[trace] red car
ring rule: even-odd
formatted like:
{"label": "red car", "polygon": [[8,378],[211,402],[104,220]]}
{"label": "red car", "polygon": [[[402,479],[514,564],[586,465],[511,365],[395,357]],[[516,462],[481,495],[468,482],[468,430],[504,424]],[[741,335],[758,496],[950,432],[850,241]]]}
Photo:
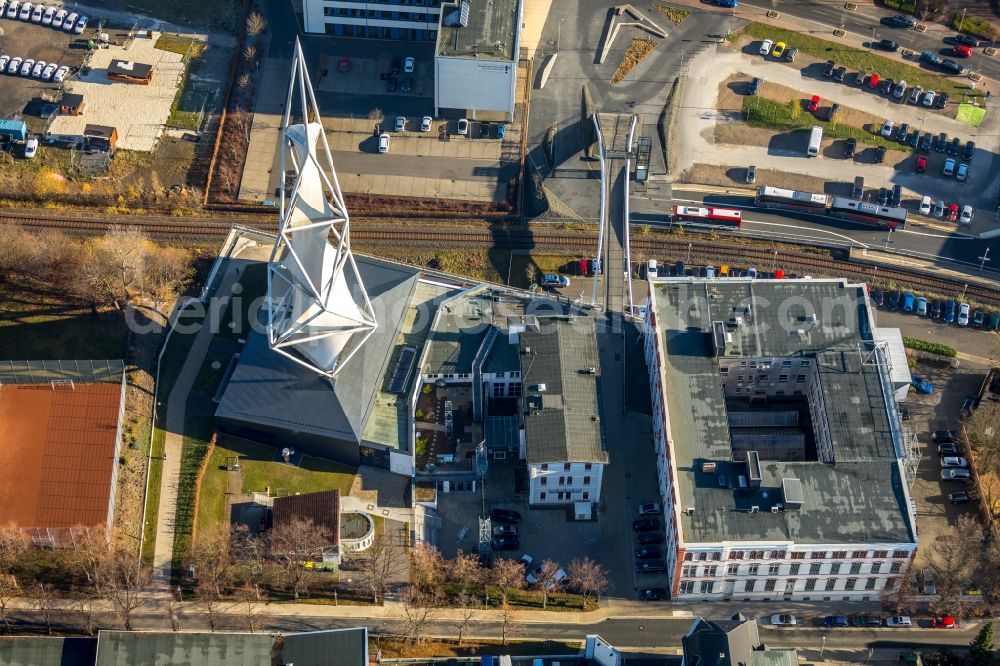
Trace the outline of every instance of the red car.
{"label": "red car", "polygon": [[955,57],[964,58],[968,58],[972,56],[971,48],[963,45],[959,45],[952,48],[950,53]]}
{"label": "red car", "polygon": [[956,624],[955,619],[951,616],[945,616],[941,617],[935,617],[932,621],[932,628],[955,628]]}
{"label": "red car", "polygon": [[953,221],[957,221],[958,217],[959,209],[958,204],[953,203],[948,206],[946,213],[947,220]]}
{"label": "red car", "polygon": [[821,100],[820,96],[814,95],[810,100],[807,106],[808,111],[813,112],[817,112]]}
{"label": "red car", "polygon": [[916,173],[923,173],[927,167],[928,161],[925,156],[922,155],[918,157],[916,164]]}
{"label": "red car", "polygon": [[868,81],[868,87],[871,89],[876,89],[880,81],[880,75],[876,72],[871,75]]}
{"label": "red car", "polygon": [[345,57],[340,59],[338,66],[339,72],[345,73],[349,71],[350,65],[350,59]]}

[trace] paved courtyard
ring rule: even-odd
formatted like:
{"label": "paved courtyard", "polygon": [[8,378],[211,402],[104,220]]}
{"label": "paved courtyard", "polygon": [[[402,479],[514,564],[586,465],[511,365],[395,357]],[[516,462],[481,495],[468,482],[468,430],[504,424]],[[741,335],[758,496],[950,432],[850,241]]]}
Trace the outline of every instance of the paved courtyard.
{"label": "paved courtyard", "polygon": [[[82,136],[85,125],[92,124],[114,127],[118,130],[117,147],[125,150],[151,151],[162,133],[185,68],[180,54],[155,48],[155,44],[161,33],[153,32],[150,39],[143,33],[133,41],[128,48],[114,46],[94,51],[89,65],[90,71],[67,84],[66,91],[84,96],[86,106],[83,114],[79,116],[58,115],[47,130],[51,135]],[[149,85],[138,85],[108,80],[107,70],[113,60],[126,60],[153,66],[153,77]]]}

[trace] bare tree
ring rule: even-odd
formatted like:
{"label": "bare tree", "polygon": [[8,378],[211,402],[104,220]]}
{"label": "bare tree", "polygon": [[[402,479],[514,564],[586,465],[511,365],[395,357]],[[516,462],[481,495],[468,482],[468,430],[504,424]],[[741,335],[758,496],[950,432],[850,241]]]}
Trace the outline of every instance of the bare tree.
{"label": "bare tree", "polygon": [[983,402],[968,418],[964,424],[963,430],[969,444],[978,475],[978,489],[984,504],[992,517],[996,518],[994,507],[1000,505],[1000,404],[993,402]]}
{"label": "bare tree", "polygon": [[237,81],[237,85],[240,89],[244,89],[248,88],[251,82],[251,77],[249,73],[243,73],[238,77]]}
{"label": "bare tree", "polygon": [[101,529],[82,529],[79,536],[74,545],[71,558],[72,566],[85,577],[88,583],[93,586],[99,596],[101,593],[102,573],[106,566],[111,553],[105,531]]}
{"label": "bare tree", "polygon": [[307,591],[310,573],[303,565],[303,561],[324,548],[332,545],[333,536],[326,527],[318,525],[310,519],[297,517],[287,523],[276,526],[270,533],[270,557],[281,565],[286,580],[292,587],[294,598],[298,602],[302,593]]}
{"label": "bare tree", "polygon": [[259,601],[260,597],[259,588],[267,572],[269,545],[266,536],[251,533],[246,525],[239,524],[233,527],[230,536],[230,551],[236,564],[241,579],[252,584]]}
{"label": "bare tree", "polygon": [[195,589],[195,594],[198,601],[204,609],[208,619],[211,631],[215,632],[217,627],[217,623],[220,610],[219,606],[221,601],[214,588],[210,582],[204,581],[199,581]]}
{"label": "bare tree", "polygon": [[440,608],[443,600],[443,595],[440,590],[435,588],[426,591],[412,585],[403,598],[403,605],[404,619],[407,635],[414,643],[419,644],[422,639],[424,627],[433,614]]}
{"label": "bare tree", "polygon": [[74,615],[81,619],[84,633],[89,636],[93,636],[95,629],[93,599],[89,590],[84,590],[75,597],[73,606],[75,610]]}
{"label": "bare tree", "polygon": [[122,309],[122,305],[129,302],[132,288],[141,286],[147,251],[151,243],[146,234],[136,227],[122,227],[116,225],[104,236],[91,240],[85,248],[85,258],[83,264],[83,278],[95,298],[110,300],[117,309]]}
{"label": "bare tree", "polygon": [[203,581],[211,589],[216,597],[221,598],[232,579],[233,569],[229,557],[228,547],[229,543],[228,532],[220,530],[217,534],[202,534],[192,546],[188,560],[200,585]]}
{"label": "bare tree", "polygon": [[179,609],[178,603],[173,598],[167,600],[164,609],[170,622],[172,631],[177,633],[179,630],[179,618],[177,614]]}
{"label": "bare tree", "polygon": [[508,608],[508,596],[511,591],[525,588],[524,571],[520,563],[507,559],[501,558],[496,560],[493,567],[489,572],[489,582],[498,589],[501,596],[502,608]]}
{"label": "bare tree", "polygon": [[356,564],[359,570],[359,577],[362,583],[372,595],[372,602],[378,604],[384,595],[391,577],[399,572],[401,563],[401,554],[399,546],[384,534],[377,534],[371,546],[365,551],[357,555]]}
{"label": "bare tree", "polygon": [[384,114],[382,110],[378,107],[374,107],[368,112],[367,116],[369,120],[373,120],[377,123],[381,123],[384,119]]}
{"label": "bare tree", "polygon": [[54,595],[52,585],[48,583],[40,582],[31,587],[32,604],[37,614],[45,624],[47,634],[52,635],[52,628],[51,624],[52,616]]}
{"label": "bare tree", "polygon": [[458,616],[455,622],[455,626],[458,631],[458,646],[462,647],[465,632],[467,629],[476,612],[476,608],[477,600],[463,591],[459,596],[457,600],[458,604]]}
{"label": "bare tree", "polygon": [[237,596],[243,611],[243,615],[248,631],[254,633],[256,629],[259,612],[260,597],[258,589],[251,584],[246,583],[237,590]]}
{"label": "bare tree", "polygon": [[584,611],[591,595],[601,596],[608,586],[608,575],[607,570],[595,561],[588,557],[574,559],[571,563],[568,570],[569,577],[573,582],[574,587],[583,595]]}
{"label": "bare tree", "polygon": [[0,574],[0,619],[2,619],[7,633],[10,633],[11,627],[8,612],[9,606],[14,599],[21,595],[21,591],[13,575],[7,574]]}
{"label": "bare tree", "polygon": [[560,571],[559,564],[551,560],[544,560],[536,572],[537,584],[542,592],[543,600],[543,610],[547,608],[548,596],[559,588],[561,584]]}
{"label": "bare tree", "polygon": [[149,597],[148,585],[151,577],[150,569],[143,564],[136,550],[117,545],[112,551],[105,565],[101,567],[100,586],[103,595],[111,604],[126,630],[132,631],[131,620],[134,612],[148,601]]}
{"label": "bare tree", "polygon": [[156,252],[156,259],[146,263],[144,278],[144,291],[151,296],[156,304],[173,300],[183,289],[188,283],[194,272],[189,253],[182,248],[166,247],[160,247]]}
{"label": "bare tree", "polygon": [[525,625],[516,618],[515,611],[504,605],[500,610],[501,632],[501,637],[502,645],[506,645],[508,638],[512,635],[520,633],[524,631]]}
{"label": "bare tree", "polygon": [[440,589],[445,577],[446,562],[438,550],[431,544],[421,543],[410,550],[411,566],[411,583],[424,592]]}
{"label": "bare tree", "polygon": [[977,565],[982,547],[982,532],[976,520],[969,516],[961,516],[958,521],[957,532],[961,543],[957,543],[955,538],[939,537],[931,546],[927,552],[927,560],[937,577],[937,589],[942,607],[951,607],[958,585],[967,581]]}
{"label": "bare tree", "polygon": [[452,581],[461,585],[461,589],[463,593],[467,592],[470,587],[482,584],[486,573],[477,556],[460,552],[449,564],[449,576]]}
{"label": "bare tree", "polygon": [[267,23],[263,16],[258,12],[253,12],[246,18],[245,25],[247,34],[252,37],[256,37],[262,34],[267,29]]}
{"label": "bare tree", "polygon": [[243,50],[242,54],[245,59],[249,61],[253,61],[259,51],[258,47],[254,45],[248,45]]}

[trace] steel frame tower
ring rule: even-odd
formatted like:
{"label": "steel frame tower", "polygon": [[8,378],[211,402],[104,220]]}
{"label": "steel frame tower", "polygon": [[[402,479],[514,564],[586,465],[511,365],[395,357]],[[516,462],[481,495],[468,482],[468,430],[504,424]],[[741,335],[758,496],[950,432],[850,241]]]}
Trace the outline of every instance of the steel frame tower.
{"label": "steel frame tower", "polygon": [[268,337],[271,348],[295,362],[330,378],[334,377],[360,348],[377,327],[375,314],[359,274],[350,248],[349,217],[337,177],[301,46],[297,39],[295,46],[289,86],[281,129],[283,144],[281,163],[280,229],[268,263]]}

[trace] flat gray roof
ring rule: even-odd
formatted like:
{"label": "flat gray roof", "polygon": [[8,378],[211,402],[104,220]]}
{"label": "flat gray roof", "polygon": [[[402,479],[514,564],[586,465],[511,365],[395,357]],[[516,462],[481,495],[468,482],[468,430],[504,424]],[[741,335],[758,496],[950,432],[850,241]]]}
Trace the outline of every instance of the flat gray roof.
{"label": "flat gray roof", "polygon": [[441,23],[437,44],[437,55],[469,58],[484,60],[513,61],[515,54],[517,19],[520,0],[467,0],[468,10],[468,21],[466,26],[449,25],[449,16],[461,11],[462,0],[441,4]]}
{"label": "flat gray roof", "polygon": [[[870,319],[862,286],[837,281],[815,280],[663,279],[652,282],[650,300],[660,335],[665,395],[681,509],[694,508],[693,515],[682,514],[682,531],[686,542],[791,540],[800,543],[912,543],[900,464],[896,457],[894,438],[879,368],[864,353],[871,338]],[[731,329],[733,338],[724,357],[742,359],[804,357],[816,359],[820,391],[826,404],[835,463],[761,460],[761,482],[758,489],[732,490],[738,476],[747,474],[745,462],[733,460],[725,397],[713,341],[713,322],[729,322],[738,316],[743,323]],[[783,503],[782,480],[799,479],[804,498],[801,510],[770,511],[773,506]],[[715,471],[702,471],[702,461],[717,463]]]}
{"label": "flat gray roof", "polygon": [[525,437],[528,463],[573,462],[608,463],[608,456],[601,433],[598,388],[601,374],[597,351],[595,326],[592,318],[559,318],[539,321],[539,330],[519,333],[523,391]]}

